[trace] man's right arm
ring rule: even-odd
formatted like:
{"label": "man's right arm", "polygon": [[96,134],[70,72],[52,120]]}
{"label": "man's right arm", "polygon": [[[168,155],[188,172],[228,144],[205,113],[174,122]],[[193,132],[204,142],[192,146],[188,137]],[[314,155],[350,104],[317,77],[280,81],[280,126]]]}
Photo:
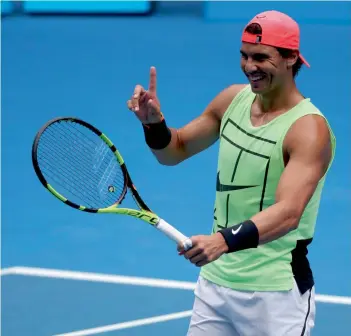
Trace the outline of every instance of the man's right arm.
{"label": "man's right arm", "polygon": [[245,87],[245,85],[232,85],[221,92],[211,101],[202,114],[180,129],[170,128],[171,134],[172,135],[170,143],[164,149],[158,150],[151,149],[154,155],[161,164],[166,165],[176,165],[198,153],[206,149],[216,142],[219,136],[219,133],[221,121],[224,114],[230,104],[239,91]]}
{"label": "man's right arm", "polygon": [[246,85],[233,85],[225,89],[216,96],[210,103],[201,115],[180,129],[171,128],[167,128],[165,122],[157,95],[156,67],[150,67],[149,86],[147,91],[140,85],[136,85],[131,99],[127,101],[127,106],[143,124],[146,140],[153,153],[159,162],[164,165],[175,165],[185,160],[209,147],[218,139],[221,121],[224,114],[230,104],[239,91],[243,89]]}

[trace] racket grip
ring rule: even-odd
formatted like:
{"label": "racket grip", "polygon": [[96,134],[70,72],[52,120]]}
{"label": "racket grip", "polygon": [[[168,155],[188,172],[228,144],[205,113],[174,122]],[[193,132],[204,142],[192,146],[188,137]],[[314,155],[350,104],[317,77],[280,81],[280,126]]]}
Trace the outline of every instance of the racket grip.
{"label": "racket grip", "polygon": [[160,218],[159,222],[155,226],[155,227],[166,235],[171,239],[176,242],[183,245],[183,247],[185,251],[189,250],[192,246],[192,242],[189,238],[184,235],[171,225],[167,223],[167,222]]}

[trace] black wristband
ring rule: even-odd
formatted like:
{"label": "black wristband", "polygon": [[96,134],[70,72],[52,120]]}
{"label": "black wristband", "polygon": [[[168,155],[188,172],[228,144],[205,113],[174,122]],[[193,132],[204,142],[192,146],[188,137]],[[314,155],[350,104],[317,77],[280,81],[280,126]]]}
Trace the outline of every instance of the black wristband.
{"label": "black wristband", "polygon": [[228,246],[228,253],[230,253],[246,249],[253,248],[257,248],[259,241],[259,235],[258,230],[255,224],[250,220],[248,220],[241,223],[231,227],[223,229],[219,231],[223,236]]}
{"label": "black wristband", "polygon": [[145,140],[147,144],[150,148],[158,150],[163,149],[168,146],[171,141],[172,135],[170,130],[167,126],[164,118],[162,121],[158,123],[147,124],[143,124],[142,123],[145,137]]}

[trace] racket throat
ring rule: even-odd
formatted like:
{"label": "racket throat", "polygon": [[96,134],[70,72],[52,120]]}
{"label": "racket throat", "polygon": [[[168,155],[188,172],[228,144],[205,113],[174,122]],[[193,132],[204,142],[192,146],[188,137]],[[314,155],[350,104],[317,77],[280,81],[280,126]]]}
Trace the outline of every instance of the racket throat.
{"label": "racket throat", "polygon": [[108,207],[110,208],[100,209],[99,208],[98,213],[109,213],[114,214],[129,215],[129,216],[137,218],[146,222],[152,225],[157,225],[160,221],[159,217],[155,214],[151,212],[145,211],[141,211],[133,209],[126,208],[122,208]]}

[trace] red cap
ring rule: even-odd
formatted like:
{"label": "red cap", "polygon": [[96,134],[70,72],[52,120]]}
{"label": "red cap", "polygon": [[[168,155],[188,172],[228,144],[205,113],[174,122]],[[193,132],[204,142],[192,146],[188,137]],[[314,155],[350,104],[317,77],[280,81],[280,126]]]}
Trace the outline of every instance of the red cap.
{"label": "red cap", "polygon": [[[262,29],[262,34],[252,34],[244,31],[242,35],[242,42],[255,43],[294,50],[299,50],[300,46],[300,30],[298,25],[292,18],[285,14],[277,11],[267,11],[256,15],[245,27],[253,23],[256,23],[260,25]],[[309,63],[305,59],[300,53],[299,55],[300,59],[306,66],[310,67]]]}

